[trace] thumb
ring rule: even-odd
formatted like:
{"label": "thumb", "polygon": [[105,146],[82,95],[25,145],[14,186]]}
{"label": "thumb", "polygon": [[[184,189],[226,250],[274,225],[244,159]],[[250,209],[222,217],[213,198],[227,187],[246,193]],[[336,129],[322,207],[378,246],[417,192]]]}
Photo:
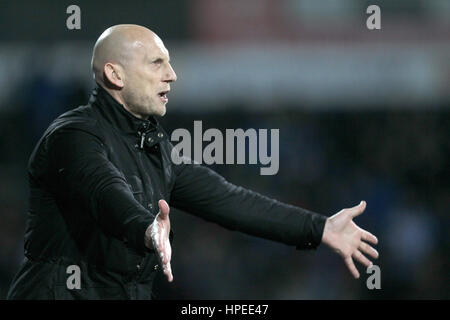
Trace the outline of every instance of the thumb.
{"label": "thumb", "polygon": [[353,218],[359,215],[364,212],[364,211],[366,207],[366,203],[365,201],[361,201],[359,205],[353,207],[348,209],[351,216]]}
{"label": "thumb", "polygon": [[162,219],[167,219],[169,214],[170,208],[168,204],[165,200],[162,199],[158,201],[158,205],[160,210],[159,212]]}

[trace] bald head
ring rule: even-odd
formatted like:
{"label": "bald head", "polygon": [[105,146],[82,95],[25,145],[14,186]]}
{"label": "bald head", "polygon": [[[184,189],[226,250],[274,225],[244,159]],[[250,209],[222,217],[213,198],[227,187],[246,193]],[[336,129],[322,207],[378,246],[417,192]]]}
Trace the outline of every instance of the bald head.
{"label": "bald head", "polygon": [[[170,83],[176,80],[176,76],[170,64],[169,54],[162,41],[155,33],[142,26],[125,24],[110,27],[101,34],[95,44],[91,63],[94,79],[135,116],[145,118],[151,115],[163,115],[165,111],[165,104],[168,98],[165,94],[170,88]],[[164,109],[159,105],[164,103]]]}
{"label": "bald head", "polygon": [[119,64],[123,66],[128,65],[131,60],[136,57],[136,51],[143,48],[144,43],[151,43],[154,39],[159,37],[154,32],[144,27],[136,25],[116,25],[105,30],[97,40],[94,47],[91,65],[93,71],[94,79],[98,82],[103,83],[103,69],[105,64],[109,62]]}

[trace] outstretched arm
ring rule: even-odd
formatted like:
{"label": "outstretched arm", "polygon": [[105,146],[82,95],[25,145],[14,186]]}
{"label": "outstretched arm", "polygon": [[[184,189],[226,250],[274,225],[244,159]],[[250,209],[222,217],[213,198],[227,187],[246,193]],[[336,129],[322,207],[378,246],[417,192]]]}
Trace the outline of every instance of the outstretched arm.
{"label": "outstretched arm", "polygon": [[344,209],[327,219],[322,236],[322,242],[334,250],[340,255],[341,255],[350,271],[355,278],[359,278],[359,273],[354,263],[353,258],[355,259],[367,267],[371,266],[372,263],[364,254],[368,255],[375,259],[378,258],[378,252],[371,246],[367,243],[377,244],[378,241],[376,237],[369,232],[358,227],[352,220],[366,209],[366,202],[361,200],[361,203],[355,207]]}
{"label": "outstretched arm", "polygon": [[177,176],[175,184],[171,194],[170,204],[174,207],[183,210],[206,220],[220,225],[228,229],[245,233],[254,236],[295,246],[299,249],[315,249],[320,243],[327,217],[302,208],[286,204],[233,184],[227,181],[221,176],[212,170],[199,164],[186,164],[176,168]]}
{"label": "outstretched arm", "polygon": [[353,261],[353,257],[368,267],[372,263],[362,254],[364,253],[374,258],[378,258],[378,252],[366,242],[377,244],[377,238],[359,227],[351,220],[364,211],[366,204],[363,200],[357,207],[345,209],[330,217],[322,215],[297,207],[285,204],[238,186],[231,184],[218,174],[206,167],[196,164],[176,166],[177,177],[175,185],[172,191],[171,205],[229,229],[291,245],[295,245],[298,249],[314,249],[321,243],[326,244],[341,255],[352,274],[358,279],[359,275]]}

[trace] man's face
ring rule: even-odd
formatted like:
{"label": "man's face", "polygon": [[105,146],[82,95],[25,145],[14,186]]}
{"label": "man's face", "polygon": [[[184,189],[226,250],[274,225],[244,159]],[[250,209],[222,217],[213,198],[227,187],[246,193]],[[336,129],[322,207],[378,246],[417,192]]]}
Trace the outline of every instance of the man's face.
{"label": "man's face", "polygon": [[124,66],[125,78],[122,94],[124,101],[133,114],[138,115],[142,118],[146,118],[151,115],[164,116],[166,112],[167,94],[170,89],[170,83],[176,81],[177,77],[170,64],[169,54],[160,38],[155,35],[143,41],[138,41],[133,44],[133,58]]}

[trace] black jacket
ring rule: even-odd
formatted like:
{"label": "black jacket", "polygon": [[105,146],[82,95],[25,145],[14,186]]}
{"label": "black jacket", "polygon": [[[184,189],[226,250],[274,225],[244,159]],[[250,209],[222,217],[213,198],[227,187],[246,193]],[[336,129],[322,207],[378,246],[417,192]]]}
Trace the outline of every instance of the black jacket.
{"label": "black jacket", "polygon": [[[30,191],[29,208],[25,238],[25,259],[10,288],[8,299],[151,299],[152,281],[159,269],[155,251],[144,247],[144,233],[158,212],[158,200],[166,199],[170,206],[183,210],[230,229],[295,246],[299,249],[315,248],[320,242],[326,217],[300,208],[284,204],[228,182],[214,171],[197,164],[175,165],[171,159],[172,145],[166,133],[156,119],[142,120],[133,116],[100,86],[94,90],[88,105],[79,107],[60,116],[50,125],[32,153],[28,167]],[[79,266],[81,274],[81,289],[68,289],[67,282],[70,273],[67,268],[72,265]]]}

